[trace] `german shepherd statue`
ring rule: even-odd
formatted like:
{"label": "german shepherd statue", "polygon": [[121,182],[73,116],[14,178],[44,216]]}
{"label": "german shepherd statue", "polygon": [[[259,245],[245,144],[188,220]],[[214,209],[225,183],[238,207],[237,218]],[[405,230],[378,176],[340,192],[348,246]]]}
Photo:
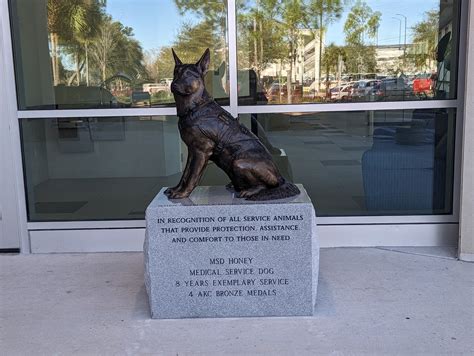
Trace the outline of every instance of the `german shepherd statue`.
{"label": "german shepherd statue", "polygon": [[204,84],[204,77],[209,68],[211,52],[207,49],[196,64],[183,64],[172,49],[175,64],[174,77],[170,87],[175,99],[179,119],[178,124],[180,135],[188,148],[188,156],[186,165],[178,185],[165,190],[165,194],[171,199],[180,199],[188,197],[198,184],[209,160],[211,160],[227,174],[236,193],[238,198],[257,201],[280,199],[297,195],[301,192],[295,185],[285,180],[280,173],[267,149],[260,140],[235,118],[216,103],[206,90]]}

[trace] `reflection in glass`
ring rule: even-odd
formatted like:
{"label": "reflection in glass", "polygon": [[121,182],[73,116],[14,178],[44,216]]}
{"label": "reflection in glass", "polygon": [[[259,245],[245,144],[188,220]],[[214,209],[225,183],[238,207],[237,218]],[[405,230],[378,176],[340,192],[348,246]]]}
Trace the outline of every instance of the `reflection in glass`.
{"label": "reflection in glass", "polygon": [[208,90],[223,104],[228,100],[225,85],[227,81],[226,0],[205,1],[202,7],[196,8],[189,1],[109,0],[10,0],[19,109],[66,109],[99,108],[155,107],[173,105],[174,100],[170,90],[174,64],[171,53],[172,46],[184,61],[196,62],[207,47],[211,49],[212,68],[206,78]]}
{"label": "reflection in glass", "polygon": [[[136,117],[21,119],[21,126],[23,158],[26,184],[28,215],[29,221],[106,220],[143,219],[146,207],[162,187],[173,186],[178,183],[187,160],[187,148],[179,136],[177,116],[143,116]],[[200,185],[224,185],[229,183],[229,177],[211,161],[207,166]],[[244,118],[241,122],[254,130],[258,130],[258,123]],[[272,147],[267,140],[263,142],[277,160],[281,152]]]}
{"label": "reflection in glass", "polygon": [[286,1],[238,0],[238,59],[239,103],[243,105],[262,104],[287,104],[331,102],[390,101],[436,99],[451,99],[456,97],[456,72],[460,0],[400,0],[396,2],[369,0],[318,0]]}
{"label": "reflection in glass", "polygon": [[[292,181],[303,184],[310,195],[320,216],[359,215],[396,215],[447,214],[452,211],[453,163],[455,110],[421,110],[322,113],[306,114],[268,114],[240,115],[239,120],[258,135],[271,154],[281,173]],[[140,117],[21,119],[21,128],[29,221],[133,219],[143,219],[145,208],[162,187],[175,185],[180,179],[187,157],[186,147],[180,140],[176,116]],[[206,169],[200,185],[226,185],[230,180],[212,161]]]}
{"label": "reflection in glass", "polygon": [[454,130],[455,120],[454,110],[429,110],[420,110],[356,112],[271,114],[240,115],[241,119],[252,117],[260,124],[256,131],[263,129],[267,140],[280,152],[277,161],[282,174],[296,183],[302,183],[308,192],[316,208],[318,216],[389,215],[449,214],[452,210]]}

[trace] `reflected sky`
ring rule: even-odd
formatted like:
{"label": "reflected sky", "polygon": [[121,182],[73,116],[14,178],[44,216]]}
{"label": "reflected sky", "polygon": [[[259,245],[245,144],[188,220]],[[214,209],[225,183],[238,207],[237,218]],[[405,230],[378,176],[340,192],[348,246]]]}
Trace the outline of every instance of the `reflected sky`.
{"label": "reflected sky", "polygon": [[[379,29],[378,44],[382,45],[399,44],[399,28],[400,22],[392,17],[397,17],[396,14],[401,14],[407,16],[407,42],[411,43],[411,32],[410,28],[423,19],[425,12],[435,9],[439,9],[440,0],[366,0],[366,3],[371,7],[374,12],[378,11],[382,13],[382,16]],[[327,44],[333,42],[338,45],[344,45],[344,23],[350,10],[351,6],[348,6],[341,19],[330,26],[326,39]],[[402,17],[402,43],[404,40],[404,20]]]}
{"label": "reflected sky", "polygon": [[[125,25],[133,28],[136,37],[141,43],[145,51],[171,45],[182,27],[183,23],[198,23],[199,19],[193,14],[189,13],[181,17],[174,1],[166,0],[107,0],[107,13]],[[399,44],[399,21],[392,18],[398,13],[407,16],[407,39],[410,44],[411,32],[410,28],[422,19],[426,11],[439,8],[439,0],[366,0],[367,4],[375,11],[380,11],[382,16],[378,39],[379,45]],[[340,45],[344,44],[344,23],[351,6],[347,6],[346,10],[340,20],[330,25],[327,33],[326,44],[333,43]],[[404,23],[402,23],[402,43],[404,34]]]}
{"label": "reflected sky", "polygon": [[144,50],[148,50],[171,45],[175,39],[184,22],[197,22],[196,16],[188,15],[183,18],[179,16],[179,12],[174,1],[164,0],[107,0],[107,13],[111,15],[114,19],[119,21],[126,26],[133,27],[135,38],[139,40]]}

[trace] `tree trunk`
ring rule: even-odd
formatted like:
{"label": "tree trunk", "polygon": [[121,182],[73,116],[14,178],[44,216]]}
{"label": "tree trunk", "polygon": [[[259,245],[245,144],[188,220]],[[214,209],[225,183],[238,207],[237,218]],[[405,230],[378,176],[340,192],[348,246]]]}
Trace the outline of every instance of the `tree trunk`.
{"label": "tree trunk", "polygon": [[78,87],[80,84],[80,70],[79,57],[79,53],[76,53],[75,57],[76,71],[76,81]]}
{"label": "tree trunk", "polygon": [[60,64],[59,51],[59,35],[57,34],[55,34],[55,39],[56,57],[56,66],[57,84],[55,85],[59,85],[60,83],[60,69],[59,62]]}
{"label": "tree trunk", "polygon": [[107,60],[107,56],[104,49],[103,57],[102,70],[102,82],[105,82],[106,78],[106,74]]}
{"label": "tree trunk", "polygon": [[88,51],[88,45],[89,44],[85,43],[85,63],[86,69],[85,67],[86,73],[86,85],[88,86],[90,85],[89,80],[89,68]]}
{"label": "tree trunk", "polygon": [[102,82],[105,82],[106,80],[106,64],[103,64],[102,67]]}
{"label": "tree trunk", "polygon": [[264,56],[263,47],[263,30],[262,21],[259,22],[260,40],[260,60],[261,62],[259,66],[259,73],[258,73],[260,80],[260,69],[263,68],[264,59],[263,54]]}
{"label": "tree trunk", "polygon": [[55,73],[56,64],[55,66],[56,59],[53,53],[53,40],[51,35],[51,65],[53,80],[53,85],[56,85],[56,71]]}
{"label": "tree trunk", "polygon": [[320,17],[320,22],[319,41],[319,74],[318,79],[319,85],[318,89],[320,92],[321,88],[321,78],[322,70],[321,72],[322,62],[322,45],[323,31],[324,33],[322,21],[323,21],[323,14],[321,10]]}
{"label": "tree trunk", "polygon": [[58,43],[58,35],[55,33],[51,33],[51,55],[52,65],[53,81],[53,85],[56,86],[59,84],[59,62],[58,47],[57,49]]}
{"label": "tree trunk", "polygon": [[291,43],[290,48],[290,54],[289,58],[290,62],[290,67],[288,72],[287,70],[287,103],[290,104],[292,103],[291,87],[293,72],[293,46]]}
{"label": "tree trunk", "polygon": [[71,86],[72,82],[73,82],[77,75],[77,72],[76,72],[74,73],[73,73],[71,77],[67,80],[67,85],[70,86]]}
{"label": "tree trunk", "polygon": [[325,93],[325,97],[330,99],[330,92],[329,77],[330,71],[330,67],[329,63],[326,67],[326,82]]}
{"label": "tree trunk", "polygon": [[84,61],[77,69],[76,67],[76,71],[72,74],[70,78],[66,80],[67,85],[70,86],[71,86],[73,82],[77,77],[78,73],[79,73],[79,76],[84,67]]}
{"label": "tree trunk", "polygon": [[257,37],[257,22],[255,17],[253,21],[254,40],[254,68],[255,70],[258,66],[258,56]]}

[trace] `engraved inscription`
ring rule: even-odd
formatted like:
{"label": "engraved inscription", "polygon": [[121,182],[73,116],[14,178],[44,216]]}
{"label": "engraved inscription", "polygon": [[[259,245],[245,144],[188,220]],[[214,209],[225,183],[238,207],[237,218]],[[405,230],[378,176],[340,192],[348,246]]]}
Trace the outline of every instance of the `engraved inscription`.
{"label": "engraved inscription", "polygon": [[156,220],[162,234],[172,244],[211,244],[248,244],[249,256],[213,256],[196,262],[193,267],[183,271],[182,278],[173,282],[175,287],[182,291],[184,295],[190,298],[209,298],[213,297],[222,298],[247,297],[276,297],[292,286],[291,278],[286,275],[284,269],[277,263],[272,267],[251,255],[252,245],[256,243],[265,243],[282,244],[289,243],[301,229],[301,224],[305,217],[301,214],[273,215],[244,215],[160,218]]}

